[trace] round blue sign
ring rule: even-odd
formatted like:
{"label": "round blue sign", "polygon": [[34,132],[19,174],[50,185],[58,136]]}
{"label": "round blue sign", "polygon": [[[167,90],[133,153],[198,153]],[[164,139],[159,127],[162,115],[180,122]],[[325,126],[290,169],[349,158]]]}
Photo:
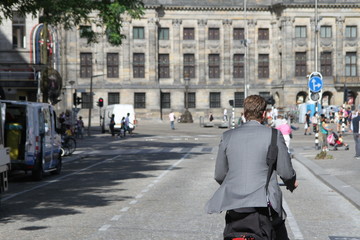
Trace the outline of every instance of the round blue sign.
{"label": "round blue sign", "polygon": [[322,79],[318,76],[314,76],[309,79],[308,85],[309,89],[313,92],[317,92],[321,91],[322,87],[323,87],[323,83]]}

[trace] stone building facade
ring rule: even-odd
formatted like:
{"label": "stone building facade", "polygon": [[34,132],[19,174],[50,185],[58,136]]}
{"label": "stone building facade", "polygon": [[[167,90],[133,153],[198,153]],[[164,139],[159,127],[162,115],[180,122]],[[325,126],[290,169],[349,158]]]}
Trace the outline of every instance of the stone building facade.
{"label": "stone building facade", "polygon": [[[73,102],[73,91],[82,99],[83,103],[79,105],[81,114],[86,120],[89,106],[93,108],[93,123],[99,121],[100,109],[95,105],[98,99],[103,97],[105,105],[117,103],[133,104],[138,119],[166,119],[172,109],[179,115],[188,107],[195,121],[211,112],[216,117],[221,118],[224,107],[230,109],[229,100],[235,100],[236,115],[241,112],[244,96],[255,94],[274,98],[276,107],[286,110],[294,109],[298,103],[308,102],[308,75],[312,72],[320,72],[323,77],[322,105],[342,105],[345,99],[351,106],[359,106],[360,100],[357,96],[360,90],[359,51],[360,4],[356,1],[332,0],[320,0],[316,7],[314,1],[296,0],[273,1],[267,0],[251,1],[235,0],[229,1],[145,0],[145,15],[140,19],[131,19],[124,15],[123,33],[126,37],[120,47],[110,46],[105,37],[98,44],[87,44],[86,39],[81,37],[81,32],[90,27],[99,31],[104,30],[94,26],[85,24],[74,30],[60,33],[60,70],[63,80],[63,101],[57,104],[59,109],[70,109]],[[91,100],[90,84],[94,94]],[[348,93],[344,100],[344,90]]]}

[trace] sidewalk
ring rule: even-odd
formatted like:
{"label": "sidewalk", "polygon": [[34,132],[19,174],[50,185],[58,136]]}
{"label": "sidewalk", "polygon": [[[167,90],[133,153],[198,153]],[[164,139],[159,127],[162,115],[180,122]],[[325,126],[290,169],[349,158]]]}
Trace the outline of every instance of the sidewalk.
{"label": "sidewalk", "polygon": [[[298,124],[299,130],[293,132],[293,137],[291,140],[290,148],[294,155],[294,158],[305,166],[316,176],[329,186],[341,194],[360,209],[360,161],[354,158],[355,153],[354,148],[354,141],[351,133],[345,133],[344,138],[345,142],[350,144],[350,151],[345,151],[343,147],[336,151],[329,151],[328,154],[332,155],[334,159],[329,159],[315,160],[315,156],[321,151],[315,149],[315,138],[314,134],[304,136],[303,124]],[[134,132],[135,134],[134,138],[145,135],[152,136],[175,136],[210,135],[214,135],[214,141],[219,142],[221,134],[229,128],[219,128],[218,126],[210,127],[201,127],[199,123],[175,123],[175,130],[171,130],[169,121],[141,121]],[[77,139],[77,149],[81,151],[76,151],[72,156],[64,157],[64,163],[85,157],[94,144],[111,139],[108,133],[102,134],[99,127],[92,127],[90,137],[85,134],[84,139]]]}

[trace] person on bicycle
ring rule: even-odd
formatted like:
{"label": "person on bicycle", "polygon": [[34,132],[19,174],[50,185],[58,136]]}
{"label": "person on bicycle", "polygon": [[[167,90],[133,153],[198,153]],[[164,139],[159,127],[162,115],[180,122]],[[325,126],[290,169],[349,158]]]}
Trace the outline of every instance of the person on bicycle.
{"label": "person on bicycle", "polygon": [[288,240],[288,237],[285,224],[285,215],[282,205],[282,194],[277,179],[276,175],[280,176],[288,190],[292,191],[297,187],[296,174],[292,166],[291,159],[283,137],[280,131],[276,130],[277,135],[276,144],[278,149],[277,154],[276,171],[273,171],[269,182],[268,191],[266,189],[267,176],[269,169],[267,162],[268,149],[271,142],[272,134],[272,129],[262,124],[266,114],[266,103],[265,99],[258,95],[251,95],[244,100],[244,114],[247,122],[237,128],[226,131],[222,136],[215,165],[215,180],[221,185],[218,189],[207,203],[205,208],[208,213],[219,213],[226,210],[226,225],[224,231],[224,239],[229,239],[244,238],[244,233],[252,236],[256,236],[255,239],[268,240]]}

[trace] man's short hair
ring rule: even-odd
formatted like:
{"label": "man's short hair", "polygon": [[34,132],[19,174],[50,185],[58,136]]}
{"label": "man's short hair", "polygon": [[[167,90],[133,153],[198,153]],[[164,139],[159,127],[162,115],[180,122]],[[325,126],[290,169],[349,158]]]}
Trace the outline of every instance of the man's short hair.
{"label": "man's short hair", "polygon": [[266,109],[267,104],[264,98],[258,95],[251,95],[246,98],[244,102],[244,114],[247,121],[252,120],[262,120],[263,116],[263,113]]}

